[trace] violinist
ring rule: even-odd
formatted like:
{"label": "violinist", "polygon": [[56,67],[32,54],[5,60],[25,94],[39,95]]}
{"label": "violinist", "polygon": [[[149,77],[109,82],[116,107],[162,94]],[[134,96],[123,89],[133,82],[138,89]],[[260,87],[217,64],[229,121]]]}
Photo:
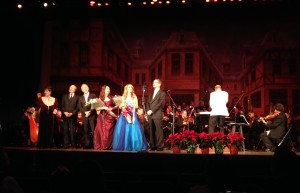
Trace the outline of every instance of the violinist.
{"label": "violinist", "polygon": [[254,112],[255,111],[251,110],[248,113],[248,118],[247,116],[248,122],[248,135],[246,135],[245,144],[247,146],[246,149],[253,150],[257,149],[256,145],[259,143],[260,136],[260,133],[264,132],[265,126],[259,118]]}
{"label": "violinist", "polygon": [[266,148],[266,151],[270,151],[274,152],[276,147],[280,142],[283,138],[286,132],[287,120],[287,118],[284,112],[284,108],[283,104],[279,103],[278,103],[274,105],[274,113],[267,116],[263,119],[261,119],[264,124],[270,129],[260,134],[261,139],[264,144]]}
{"label": "violinist", "polygon": [[188,130],[188,123],[189,123],[187,111],[186,109],[185,109],[181,111],[181,116],[180,116],[176,119],[175,126],[175,132],[181,132],[185,130]]}

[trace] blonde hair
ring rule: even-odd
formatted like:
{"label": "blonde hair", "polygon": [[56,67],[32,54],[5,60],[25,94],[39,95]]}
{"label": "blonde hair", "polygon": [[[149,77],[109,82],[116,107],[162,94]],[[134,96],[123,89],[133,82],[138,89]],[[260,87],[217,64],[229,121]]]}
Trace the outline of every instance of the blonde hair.
{"label": "blonde hair", "polygon": [[128,94],[128,87],[130,87],[131,85],[132,89],[131,98],[134,98],[136,95],[134,91],[134,86],[131,84],[127,84],[126,86],[125,84],[123,95],[125,99],[127,98]]}
{"label": "blonde hair", "polygon": [[128,95],[128,87],[132,87],[132,89],[131,96],[130,96],[134,101],[135,108],[138,108],[138,100],[136,95],[134,91],[134,88],[132,84],[128,84],[126,85],[125,85],[123,94],[122,98],[123,96],[123,102],[122,106],[123,106],[126,99]]}

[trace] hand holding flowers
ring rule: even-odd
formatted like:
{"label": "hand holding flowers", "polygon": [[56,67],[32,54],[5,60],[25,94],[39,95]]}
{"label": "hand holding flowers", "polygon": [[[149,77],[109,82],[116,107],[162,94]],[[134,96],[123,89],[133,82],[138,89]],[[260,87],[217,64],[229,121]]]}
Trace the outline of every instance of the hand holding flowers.
{"label": "hand holding flowers", "polygon": [[130,106],[126,106],[122,108],[122,115],[125,116],[126,119],[128,123],[132,123],[132,118],[133,114],[132,113],[132,108]]}

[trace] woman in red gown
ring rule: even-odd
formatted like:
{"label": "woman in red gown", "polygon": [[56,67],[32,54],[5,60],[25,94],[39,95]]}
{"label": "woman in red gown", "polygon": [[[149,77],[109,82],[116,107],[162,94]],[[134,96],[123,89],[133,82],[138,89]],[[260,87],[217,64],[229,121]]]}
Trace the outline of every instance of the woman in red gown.
{"label": "woman in red gown", "polygon": [[98,104],[99,107],[96,108],[98,116],[97,119],[96,126],[94,132],[94,149],[99,150],[110,150],[112,147],[112,143],[114,128],[116,121],[116,117],[117,117],[112,111],[118,107],[114,103],[110,94],[110,87],[106,85],[103,85],[100,92],[99,99],[96,99],[99,101],[100,105]]}

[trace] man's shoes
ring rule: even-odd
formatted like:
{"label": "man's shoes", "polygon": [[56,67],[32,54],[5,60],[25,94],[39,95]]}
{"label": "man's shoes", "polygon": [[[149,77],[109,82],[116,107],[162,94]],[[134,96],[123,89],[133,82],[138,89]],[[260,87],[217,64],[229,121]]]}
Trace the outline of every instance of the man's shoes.
{"label": "man's shoes", "polygon": [[157,148],[154,147],[150,148],[150,151],[155,151],[156,149]]}
{"label": "man's shoes", "polygon": [[271,149],[265,149],[266,152],[271,152]]}
{"label": "man's shoes", "polygon": [[157,151],[163,151],[163,148],[157,148]]}

